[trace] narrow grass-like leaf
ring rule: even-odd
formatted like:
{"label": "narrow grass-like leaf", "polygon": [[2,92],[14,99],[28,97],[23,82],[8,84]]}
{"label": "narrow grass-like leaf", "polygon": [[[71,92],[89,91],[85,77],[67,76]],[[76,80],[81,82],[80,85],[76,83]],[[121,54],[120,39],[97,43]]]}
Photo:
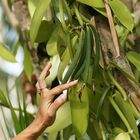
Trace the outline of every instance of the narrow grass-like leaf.
{"label": "narrow grass-like leaf", "polygon": [[36,9],[34,13],[33,17],[31,21],[30,32],[30,37],[32,42],[34,42],[36,38],[40,25],[43,17],[47,9],[49,4],[51,1],[52,0],[40,0]]}
{"label": "narrow grass-like leaf", "polygon": [[0,88],[0,99],[1,103],[6,104],[4,105],[9,105],[6,97]]}
{"label": "narrow grass-like leaf", "polygon": [[18,88],[19,86],[17,82],[16,84],[16,90],[18,103],[19,109],[19,121],[22,129],[26,128],[25,127],[25,118],[23,114],[23,112],[21,106],[19,92]]}
{"label": "narrow grass-like leaf", "polygon": [[4,43],[3,45],[0,41],[0,57],[1,57],[6,60],[12,62],[16,62],[16,60],[14,56],[4,45]]}
{"label": "narrow grass-like leaf", "polygon": [[131,14],[129,10],[124,3],[120,0],[110,0],[109,3],[109,4],[111,7],[111,8],[118,19],[121,23],[123,25],[130,31],[132,31],[134,26],[134,22]]}
{"label": "narrow grass-like leaf", "polygon": [[5,140],[7,140],[5,132],[1,123],[1,120],[0,122],[0,128],[4,137]]}
{"label": "narrow grass-like leaf", "polygon": [[16,133],[17,134],[22,131],[21,126],[19,122],[19,120],[17,116],[13,106],[10,99],[8,89],[7,87],[7,95],[10,109],[13,122]]}
{"label": "narrow grass-like leaf", "polygon": [[13,137],[14,135],[14,133],[12,129],[11,130],[11,125],[8,121],[4,112],[2,108],[1,107],[2,114],[6,128],[8,133],[9,137]]}

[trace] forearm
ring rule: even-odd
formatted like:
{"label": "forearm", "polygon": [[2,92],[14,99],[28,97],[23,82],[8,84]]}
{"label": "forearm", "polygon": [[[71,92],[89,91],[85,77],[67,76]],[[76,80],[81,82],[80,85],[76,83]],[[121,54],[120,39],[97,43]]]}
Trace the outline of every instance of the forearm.
{"label": "forearm", "polygon": [[44,123],[41,119],[37,118],[29,125],[29,126],[15,137],[11,140],[36,140],[42,133],[46,128],[48,126],[44,125]]}

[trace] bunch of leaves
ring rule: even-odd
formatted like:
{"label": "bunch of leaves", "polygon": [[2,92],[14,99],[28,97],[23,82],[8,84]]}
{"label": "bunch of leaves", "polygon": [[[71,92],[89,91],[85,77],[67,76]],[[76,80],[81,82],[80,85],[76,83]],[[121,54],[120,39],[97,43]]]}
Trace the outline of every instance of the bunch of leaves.
{"label": "bunch of leaves", "polygon": [[[49,77],[46,78],[46,83],[51,84],[56,79],[58,79],[60,83],[65,83],[74,79],[79,79],[79,84],[68,91],[68,96],[69,102],[60,108],[57,113],[56,121],[53,126],[45,130],[48,134],[48,138],[52,140],[57,138],[66,140],[74,137],[74,139],[101,139],[105,140],[110,139],[110,140],[125,139],[127,140],[132,139],[137,140],[139,139],[138,124],[136,124],[140,118],[140,113],[135,106],[120,83],[116,79],[118,78],[114,75],[120,75],[124,77],[132,84],[139,87],[140,85],[138,80],[134,75],[132,69],[139,71],[139,54],[133,50],[134,51],[122,54],[128,57],[123,59],[123,55],[118,59],[110,59],[110,63],[103,66],[99,63],[101,60],[101,46],[100,37],[92,22],[91,24],[88,14],[83,14],[82,5],[86,5],[108,18],[103,0],[70,0],[72,1],[61,0],[57,1],[53,0],[42,0],[38,3],[32,0],[29,0],[28,5],[31,16],[30,37],[32,43],[37,46],[43,42],[46,46],[46,51],[50,58],[52,65]],[[125,47],[128,35],[132,32],[134,25],[133,19],[131,13],[121,0],[109,0],[108,3],[112,11],[121,46]],[[31,65],[24,63],[25,71],[29,78],[32,74]],[[132,67],[128,67],[128,65],[123,65],[127,59],[133,64]],[[31,58],[26,48],[24,48],[26,57]],[[48,16],[51,12],[52,18],[48,21]],[[124,30],[126,31],[126,35],[121,34]],[[47,9],[51,9],[49,13]],[[123,31],[119,32],[122,28]],[[123,9],[123,12],[119,9]]]}

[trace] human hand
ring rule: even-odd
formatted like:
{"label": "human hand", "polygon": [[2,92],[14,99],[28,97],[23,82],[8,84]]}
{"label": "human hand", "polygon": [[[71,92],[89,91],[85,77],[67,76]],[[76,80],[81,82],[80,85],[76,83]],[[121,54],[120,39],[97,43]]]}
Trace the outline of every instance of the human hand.
{"label": "human hand", "polygon": [[[43,122],[44,127],[47,127],[53,124],[54,120],[55,120],[56,112],[61,105],[65,103],[67,97],[65,93],[61,94],[63,91],[77,84],[78,80],[75,80],[71,82],[64,84],[58,86],[52,89],[51,90],[47,89],[47,86],[45,80],[46,76],[50,75],[49,74],[49,71],[51,67],[51,66],[50,62],[44,69],[39,77],[39,79],[36,85],[37,89],[40,93],[40,102],[39,109],[37,113],[36,119],[42,120],[40,121]],[[56,99],[55,98],[56,95],[59,95]]]}

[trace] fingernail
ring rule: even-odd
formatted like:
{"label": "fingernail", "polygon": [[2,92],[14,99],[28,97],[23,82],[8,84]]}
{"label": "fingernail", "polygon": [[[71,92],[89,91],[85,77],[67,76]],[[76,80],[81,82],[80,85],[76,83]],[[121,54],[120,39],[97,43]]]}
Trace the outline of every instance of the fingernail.
{"label": "fingernail", "polygon": [[79,81],[77,80],[72,81],[76,83]]}

